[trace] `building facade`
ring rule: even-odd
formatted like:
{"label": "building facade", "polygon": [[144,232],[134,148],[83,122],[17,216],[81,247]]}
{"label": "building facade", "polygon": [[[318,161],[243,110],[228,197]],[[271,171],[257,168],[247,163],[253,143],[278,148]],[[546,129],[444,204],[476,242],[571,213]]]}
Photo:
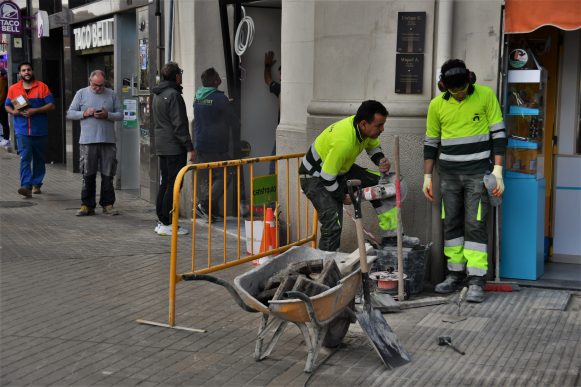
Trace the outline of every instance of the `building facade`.
{"label": "building facade", "polygon": [[[542,117],[522,119],[530,126],[539,126],[542,136],[527,138],[537,146],[533,158],[507,160],[507,168],[545,181],[541,235],[531,235],[535,241],[542,240],[541,254],[564,262],[581,263],[581,180],[577,171],[581,170],[580,101],[581,3],[573,0],[547,0],[544,11],[528,12],[525,0],[420,0],[338,1],[272,0],[250,1],[220,0],[128,0],[68,1],[18,0],[20,5],[34,11],[45,8],[50,15],[50,38],[32,38],[31,53],[38,77],[49,84],[57,100],[57,114],[53,114],[55,131],[51,135],[53,159],[76,171],[79,127],[64,120],[64,114],[76,90],[86,85],[90,70],[102,67],[125,102],[127,114],[136,113],[136,123],[128,120],[118,126],[120,168],[117,185],[122,189],[138,189],[141,196],[150,200],[156,195],[158,173],[151,129],[149,87],[155,83],[159,64],[174,59],[184,68],[184,97],[191,120],[193,100],[203,70],[214,66],[223,77],[223,87],[239,106],[242,122],[242,137],[252,144],[252,156],[269,155],[275,140],[278,154],[304,152],[316,136],[332,122],[354,113],[362,100],[376,99],[385,104],[390,114],[380,141],[389,158],[392,154],[394,135],[400,136],[402,173],[411,189],[402,210],[405,233],[433,243],[430,273],[433,282],[443,277],[442,236],[439,204],[429,205],[421,191],[425,120],[429,101],[439,93],[436,85],[441,64],[449,58],[462,58],[480,83],[495,89],[504,107],[507,124],[512,125],[510,74],[533,67],[513,68],[509,59],[514,50],[523,50],[534,64],[545,76]],[[233,51],[233,39],[240,16],[239,5],[244,5],[244,14],[253,18],[255,27],[254,41],[239,58]],[[264,52],[273,50],[278,61],[273,76],[282,83],[278,124],[278,103],[263,81]],[[356,247],[354,227],[346,217],[341,249],[352,250]],[[375,231],[371,207],[363,209],[368,229]],[[25,56],[13,47],[14,63]],[[362,156],[361,165],[370,166],[370,161]],[[522,167],[535,165],[534,173]],[[492,237],[488,256],[493,257]],[[562,15],[554,10],[567,9]]]}

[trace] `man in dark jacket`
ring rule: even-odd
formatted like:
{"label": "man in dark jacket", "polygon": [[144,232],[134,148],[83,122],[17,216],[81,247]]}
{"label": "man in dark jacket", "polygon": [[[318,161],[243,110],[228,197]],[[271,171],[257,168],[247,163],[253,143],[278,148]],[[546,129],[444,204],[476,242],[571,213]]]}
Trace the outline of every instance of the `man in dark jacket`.
{"label": "man in dark jacket", "polygon": [[[230,138],[232,138],[233,150],[236,157],[240,148],[240,120],[228,98],[217,88],[221,83],[221,78],[214,68],[210,68],[201,73],[202,86],[197,90],[194,103],[194,122],[196,163],[203,163],[227,160],[231,159],[230,152]],[[207,170],[200,170],[199,199],[196,208],[198,215],[211,218],[209,198],[208,175]],[[212,188],[212,211],[214,215],[223,193],[223,173],[215,171],[213,175]]]}
{"label": "man in dark jacket", "polygon": [[[170,211],[173,207],[173,189],[176,177],[180,170],[186,165],[188,160],[193,162],[194,156],[193,146],[189,130],[189,124],[184,101],[182,95],[182,71],[177,63],[169,62],[161,69],[161,81],[159,85],[153,88],[153,112],[156,153],[159,159],[161,178],[156,203],[156,210],[159,222],[155,230],[159,235],[172,235]],[[183,235],[189,232],[179,227],[178,235]]]}

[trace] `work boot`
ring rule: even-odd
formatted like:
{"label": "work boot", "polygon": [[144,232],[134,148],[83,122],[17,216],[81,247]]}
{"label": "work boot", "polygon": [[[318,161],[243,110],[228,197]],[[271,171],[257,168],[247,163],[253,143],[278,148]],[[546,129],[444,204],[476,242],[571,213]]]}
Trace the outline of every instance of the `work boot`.
{"label": "work boot", "polygon": [[88,216],[95,215],[95,211],[94,208],[90,208],[86,205],[83,204],[79,210],[77,211],[76,216]]}
{"label": "work boot", "polygon": [[434,289],[436,293],[446,294],[451,293],[459,289],[463,284],[465,276],[463,272],[449,272],[449,273],[444,281],[436,285]]}
{"label": "work boot", "polygon": [[471,302],[477,303],[481,303],[484,299],[484,293],[483,289],[486,282],[485,277],[481,276],[469,276],[468,281],[469,288],[466,297],[466,301]]}
{"label": "work boot", "polygon": [[33,186],[32,189],[32,194],[42,194],[42,192],[40,186]]}
{"label": "work boot", "polygon": [[468,291],[466,296],[466,300],[467,302],[480,303],[484,301],[484,291],[482,286],[476,285],[469,285]]}

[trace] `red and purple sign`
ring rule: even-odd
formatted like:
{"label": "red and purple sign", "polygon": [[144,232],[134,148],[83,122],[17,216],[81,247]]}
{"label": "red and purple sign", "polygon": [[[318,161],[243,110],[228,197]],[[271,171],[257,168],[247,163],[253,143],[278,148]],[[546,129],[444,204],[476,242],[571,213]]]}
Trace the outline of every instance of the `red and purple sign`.
{"label": "red and purple sign", "polygon": [[22,34],[22,26],[21,13],[20,9],[17,4],[11,1],[7,0],[0,3],[0,33],[11,34]]}

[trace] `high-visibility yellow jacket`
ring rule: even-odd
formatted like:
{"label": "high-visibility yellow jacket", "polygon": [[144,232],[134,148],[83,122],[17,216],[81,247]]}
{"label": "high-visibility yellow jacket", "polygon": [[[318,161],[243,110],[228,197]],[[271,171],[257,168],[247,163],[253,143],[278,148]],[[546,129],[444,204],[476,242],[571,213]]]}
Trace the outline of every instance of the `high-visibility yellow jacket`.
{"label": "high-visibility yellow jacket", "polygon": [[427,126],[424,144],[424,159],[436,159],[439,147],[441,151],[439,158],[440,170],[445,173],[460,174],[470,174],[481,173],[491,170],[490,154],[504,156],[507,142],[504,122],[498,100],[492,89],[486,86],[475,84],[469,87],[466,97],[461,101],[457,101],[447,92],[441,94],[430,101],[427,119]]}
{"label": "high-visibility yellow jacket", "polygon": [[357,126],[354,122],[354,116],[350,116],[329,126],[317,137],[303,158],[299,173],[311,177],[320,177],[326,189],[336,197],[342,195],[337,178],[349,171],[359,154],[365,149],[372,161],[377,165],[384,155],[381,149],[379,139],[363,138]]}

